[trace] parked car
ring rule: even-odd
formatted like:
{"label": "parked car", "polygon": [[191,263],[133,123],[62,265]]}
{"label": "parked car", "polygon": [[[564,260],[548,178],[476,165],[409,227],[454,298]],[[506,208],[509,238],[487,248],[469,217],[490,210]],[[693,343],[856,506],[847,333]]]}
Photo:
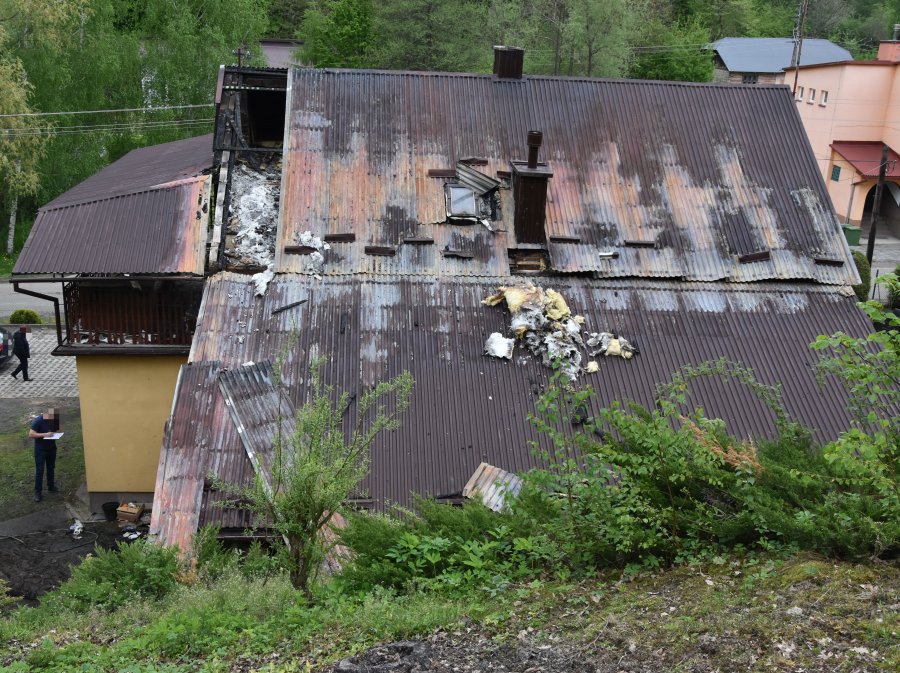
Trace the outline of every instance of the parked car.
{"label": "parked car", "polygon": [[5,363],[12,355],[12,336],[9,331],[3,328],[0,328],[0,364]]}

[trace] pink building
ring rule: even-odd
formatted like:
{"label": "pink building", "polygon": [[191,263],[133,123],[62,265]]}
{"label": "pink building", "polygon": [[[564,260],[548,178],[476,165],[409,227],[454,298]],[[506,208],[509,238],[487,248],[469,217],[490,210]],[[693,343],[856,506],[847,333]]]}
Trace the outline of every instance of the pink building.
{"label": "pink building", "polygon": [[799,112],[836,211],[842,223],[869,226],[883,145],[889,145],[887,184],[882,197],[880,222],[889,227],[895,235],[900,235],[900,146],[900,39],[880,43],[877,60],[836,62],[785,69],[782,81],[789,86],[796,84],[795,98]]}

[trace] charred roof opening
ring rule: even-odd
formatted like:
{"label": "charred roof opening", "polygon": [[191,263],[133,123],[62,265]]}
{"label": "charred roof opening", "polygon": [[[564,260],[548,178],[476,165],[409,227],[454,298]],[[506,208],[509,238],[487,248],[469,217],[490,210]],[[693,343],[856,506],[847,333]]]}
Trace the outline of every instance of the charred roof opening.
{"label": "charred roof opening", "polygon": [[501,182],[484,174],[470,167],[462,162],[458,162],[455,171],[455,180],[444,184],[447,221],[451,222],[460,221],[480,222],[490,229],[489,221],[499,219],[499,199],[496,192],[501,187]]}
{"label": "charred roof opening", "polygon": [[250,145],[254,147],[281,148],[283,143],[286,97],[286,91],[270,91],[260,90],[247,92],[247,133]]}

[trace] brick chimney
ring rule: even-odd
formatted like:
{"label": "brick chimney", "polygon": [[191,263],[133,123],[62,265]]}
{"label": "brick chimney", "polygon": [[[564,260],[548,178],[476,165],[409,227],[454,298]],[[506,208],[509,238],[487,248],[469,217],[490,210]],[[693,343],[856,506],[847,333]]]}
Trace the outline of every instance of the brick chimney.
{"label": "brick chimney", "polygon": [[553,175],[547,164],[538,162],[539,152],[542,142],[542,131],[528,131],[528,161],[511,161],[512,185],[514,204],[514,226],[517,244],[535,244],[545,246],[547,241],[545,226],[548,182]]}
{"label": "brick chimney", "polygon": [[518,47],[498,46],[494,46],[494,66],[493,73],[497,78],[506,79],[522,79],[524,59],[524,49]]}

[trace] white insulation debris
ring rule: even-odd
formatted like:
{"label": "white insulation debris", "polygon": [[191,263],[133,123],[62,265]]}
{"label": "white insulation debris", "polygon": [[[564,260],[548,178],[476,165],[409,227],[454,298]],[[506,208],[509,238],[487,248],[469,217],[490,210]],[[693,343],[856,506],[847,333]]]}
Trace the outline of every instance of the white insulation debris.
{"label": "white insulation debris", "polygon": [[331,246],[320,238],[314,235],[309,231],[304,231],[295,237],[297,245],[313,248],[315,249],[308,257],[308,261],[306,265],[306,271],[312,273],[319,273],[323,270],[324,264],[324,256],[322,253],[331,249]]}
{"label": "white insulation debris", "polygon": [[255,286],[255,292],[256,296],[263,296],[265,293],[268,285],[274,278],[273,264],[270,264],[265,271],[253,275],[251,279]]}
{"label": "white insulation debris", "polygon": [[484,354],[490,356],[499,358],[512,359],[515,341],[511,338],[506,338],[498,332],[494,332],[487,339],[484,346]]}
{"label": "white insulation debris", "polygon": [[[583,352],[587,351],[590,356],[601,354],[608,356],[620,356],[628,360],[639,352],[636,347],[614,333],[606,332],[595,333],[583,332],[584,316],[573,315],[563,296],[554,290],[532,286],[526,287],[500,287],[498,293],[483,300],[483,304],[494,306],[505,301],[511,314],[510,332],[514,337],[523,341],[528,350],[547,367],[557,364],[569,380],[575,380],[580,372],[598,372],[599,364],[593,360],[582,370]],[[492,333],[485,345],[485,354],[511,359],[513,348],[511,344],[506,351],[504,341],[514,342],[498,333]]]}
{"label": "white insulation debris", "polygon": [[234,232],[234,247],[232,254],[245,263],[250,263],[269,268],[273,267],[275,239],[277,225],[279,186],[272,175],[252,169],[242,164],[236,164],[232,179],[232,216],[230,224]]}

